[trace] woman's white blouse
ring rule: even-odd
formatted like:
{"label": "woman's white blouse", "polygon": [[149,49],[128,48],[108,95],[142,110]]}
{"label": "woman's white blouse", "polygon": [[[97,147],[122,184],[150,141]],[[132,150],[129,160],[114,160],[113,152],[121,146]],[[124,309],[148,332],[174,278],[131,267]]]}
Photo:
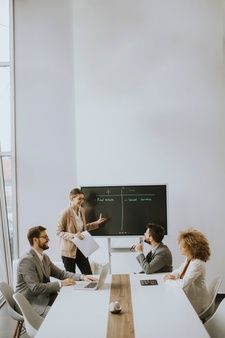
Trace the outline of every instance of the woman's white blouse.
{"label": "woman's white blouse", "polygon": [[80,211],[78,214],[74,211],[76,226],[78,232],[82,232],[84,227],[83,221],[81,216]]}
{"label": "woman's white blouse", "polygon": [[177,269],[171,273],[176,276],[177,279],[173,280],[166,280],[166,284],[173,286],[182,288],[192,304],[198,314],[202,312],[208,305],[210,301],[210,298],[205,279],[206,277],[205,267],[206,263],[198,259],[192,259],[182,279],[179,278],[179,274],[182,272],[187,260]]}

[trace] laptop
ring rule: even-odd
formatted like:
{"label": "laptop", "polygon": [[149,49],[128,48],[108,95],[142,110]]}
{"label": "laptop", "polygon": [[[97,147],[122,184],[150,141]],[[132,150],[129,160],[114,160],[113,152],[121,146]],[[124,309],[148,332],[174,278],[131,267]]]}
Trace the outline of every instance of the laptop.
{"label": "laptop", "polygon": [[74,287],[74,290],[97,290],[104,286],[105,280],[106,278],[108,273],[109,267],[109,263],[108,263],[104,265],[103,265],[98,281],[82,282],[77,283]]}

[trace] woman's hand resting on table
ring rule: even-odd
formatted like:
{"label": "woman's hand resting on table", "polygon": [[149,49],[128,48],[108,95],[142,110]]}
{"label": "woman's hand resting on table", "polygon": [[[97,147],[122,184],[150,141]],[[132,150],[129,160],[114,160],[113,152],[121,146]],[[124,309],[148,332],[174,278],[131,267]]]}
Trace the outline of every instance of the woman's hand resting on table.
{"label": "woman's hand resting on table", "polygon": [[177,277],[172,274],[167,274],[163,277],[164,281],[169,280],[175,280],[176,278]]}

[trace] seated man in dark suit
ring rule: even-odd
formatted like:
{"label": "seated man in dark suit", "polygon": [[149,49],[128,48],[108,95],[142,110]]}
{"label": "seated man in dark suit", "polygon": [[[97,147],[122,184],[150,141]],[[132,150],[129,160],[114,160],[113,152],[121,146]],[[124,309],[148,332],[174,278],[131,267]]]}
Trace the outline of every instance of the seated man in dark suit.
{"label": "seated man in dark suit", "polygon": [[143,244],[139,243],[135,246],[135,250],[138,254],[137,259],[143,270],[142,273],[150,274],[154,273],[165,272],[172,272],[172,255],[168,247],[162,243],[164,236],[164,228],[160,225],[149,223],[147,225],[147,229],[144,235],[144,241],[150,245],[151,245],[152,250],[147,254],[146,258],[143,252]]}
{"label": "seated man in dark suit", "polygon": [[[49,248],[48,244],[49,240],[45,227],[41,226],[36,226],[29,229],[27,237],[31,246],[30,251],[23,257],[19,261],[17,269],[17,279],[16,292],[24,293],[24,295],[34,308],[41,316],[45,316],[56,297],[61,287],[64,286],[74,285],[76,280],[96,280],[96,278],[92,276],[71,273],[60,269],[55,265],[53,263],[47,255],[42,253]],[[50,277],[53,277],[59,280],[54,281],[50,281]]]}

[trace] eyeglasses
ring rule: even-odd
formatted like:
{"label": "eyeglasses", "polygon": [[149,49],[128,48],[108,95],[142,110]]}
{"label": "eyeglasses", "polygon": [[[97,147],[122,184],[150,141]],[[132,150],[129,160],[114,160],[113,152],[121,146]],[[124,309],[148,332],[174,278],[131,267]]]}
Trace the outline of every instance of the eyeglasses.
{"label": "eyeglasses", "polygon": [[44,236],[39,236],[39,238],[43,238],[47,240],[49,240],[49,237],[46,235],[42,235]]}
{"label": "eyeglasses", "polygon": [[72,200],[76,198],[79,200],[85,200],[85,197],[82,195],[74,195],[76,196],[72,196],[71,199]]}

